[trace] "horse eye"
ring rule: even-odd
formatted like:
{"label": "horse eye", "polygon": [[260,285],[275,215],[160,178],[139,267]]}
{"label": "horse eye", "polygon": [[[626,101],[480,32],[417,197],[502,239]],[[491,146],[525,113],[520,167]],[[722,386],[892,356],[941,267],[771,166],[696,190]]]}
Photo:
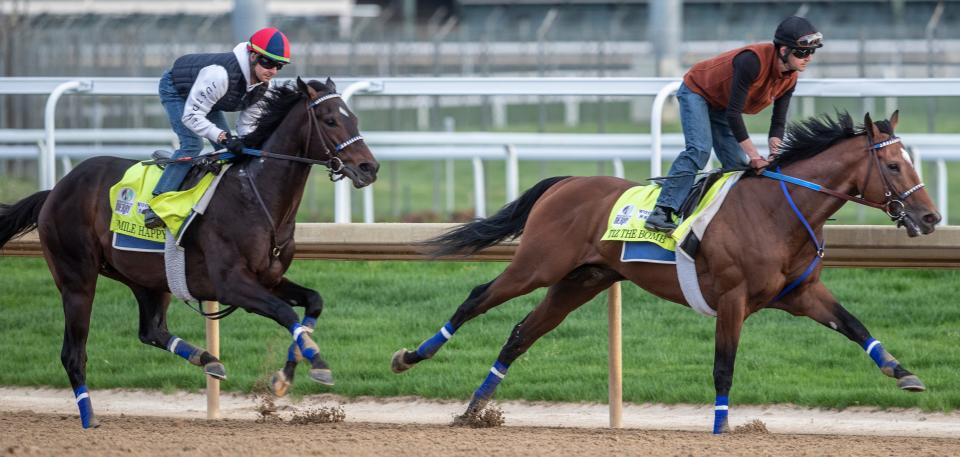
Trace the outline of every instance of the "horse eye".
{"label": "horse eye", "polygon": [[900,168],[898,164],[896,163],[888,163],[887,166],[888,169],[895,172],[899,172],[900,170]]}
{"label": "horse eye", "polygon": [[325,119],[324,122],[327,126],[333,127],[337,125],[336,120],[332,118],[327,118],[329,119]]}

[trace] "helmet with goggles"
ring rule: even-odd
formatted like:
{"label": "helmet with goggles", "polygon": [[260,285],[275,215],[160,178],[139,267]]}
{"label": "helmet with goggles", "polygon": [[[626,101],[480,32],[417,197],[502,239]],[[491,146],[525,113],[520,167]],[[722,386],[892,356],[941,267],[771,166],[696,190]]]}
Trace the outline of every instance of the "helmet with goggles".
{"label": "helmet with goggles", "polygon": [[778,26],[775,33],[774,44],[787,47],[793,49],[806,49],[811,50],[819,48],[823,46],[823,36],[807,19],[796,16],[791,16],[782,21]]}

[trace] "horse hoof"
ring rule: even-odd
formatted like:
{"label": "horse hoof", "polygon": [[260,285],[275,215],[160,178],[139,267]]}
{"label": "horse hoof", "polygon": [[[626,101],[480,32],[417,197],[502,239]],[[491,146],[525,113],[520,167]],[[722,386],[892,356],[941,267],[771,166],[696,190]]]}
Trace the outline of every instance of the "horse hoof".
{"label": "horse hoof", "polygon": [[309,375],[311,379],[323,385],[330,386],[334,385],[331,369],[319,369],[315,368],[310,370]]}
{"label": "horse hoof", "polygon": [[220,362],[211,362],[204,365],[204,373],[216,379],[221,380],[226,380],[226,374],[224,365]]}
{"label": "horse hoof", "polygon": [[408,364],[403,361],[403,357],[407,351],[406,348],[404,348],[394,353],[391,363],[391,370],[395,373],[401,373],[411,368],[412,364]]}
{"label": "horse hoof", "polygon": [[291,382],[289,382],[282,370],[281,370],[274,373],[270,381],[270,386],[273,394],[277,397],[281,397],[285,396],[291,386]]}
{"label": "horse hoof", "polygon": [[902,389],[907,391],[916,392],[922,392],[926,390],[925,386],[922,382],[917,376],[913,375],[909,375],[898,379],[897,382],[897,386]]}

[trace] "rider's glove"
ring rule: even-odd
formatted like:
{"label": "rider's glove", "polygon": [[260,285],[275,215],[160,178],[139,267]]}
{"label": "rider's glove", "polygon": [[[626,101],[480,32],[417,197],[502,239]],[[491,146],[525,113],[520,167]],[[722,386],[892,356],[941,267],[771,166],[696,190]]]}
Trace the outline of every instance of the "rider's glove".
{"label": "rider's glove", "polygon": [[240,137],[234,136],[227,132],[226,134],[226,138],[223,144],[226,149],[230,152],[236,155],[241,155],[245,146],[242,139]]}

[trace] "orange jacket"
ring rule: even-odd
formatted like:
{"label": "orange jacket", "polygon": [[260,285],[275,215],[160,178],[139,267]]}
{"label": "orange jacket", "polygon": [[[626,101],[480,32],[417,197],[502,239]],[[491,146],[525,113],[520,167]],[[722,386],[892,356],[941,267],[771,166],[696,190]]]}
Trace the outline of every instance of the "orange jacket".
{"label": "orange jacket", "polygon": [[756,114],[771,104],[795,85],[799,73],[795,71],[783,73],[779,71],[775,48],[772,43],[757,43],[726,52],[696,64],[684,75],[684,83],[689,89],[705,98],[713,109],[725,109],[729,103],[733,74],[733,60],[742,51],[751,51],[757,55],[760,60],[760,72],[749,89],[743,112],[747,114]]}

